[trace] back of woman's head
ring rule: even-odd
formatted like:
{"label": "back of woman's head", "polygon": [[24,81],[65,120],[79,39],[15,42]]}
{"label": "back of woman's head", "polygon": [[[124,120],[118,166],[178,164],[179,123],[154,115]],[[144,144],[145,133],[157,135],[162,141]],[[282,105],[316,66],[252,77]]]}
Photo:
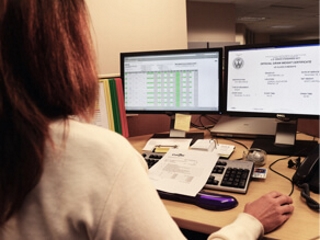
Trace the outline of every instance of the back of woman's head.
{"label": "back of woman's head", "polygon": [[[96,85],[91,82],[96,75],[91,55],[86,11],[84,0],[29,0],[11,1],[7,0],[5,5],[0,24],[1,34],[0,43],[1,57],[0,68],[2,79],[5,83],[8,95],[16,93],[22,94],[21,98],[30,98],[21,100],[30,101],[46,116],[51,118],[81,113],[85,114],[89,106],[92,111],[92,103],[95,96]],[[17,104],[16,108],[21,108],[22,103],[14,98],[12,104]]]}
{"label": "back of woman's head", "polygon": [[21,0],[17,1],[3,0],[0,3],[0,226],[20,207],[26,194],[37,184],[42,172],[42,165],[45,141],[49,138],[48,124],[53,120],[59,118],[66,119],[70,115],[76,115],[89,120],[94,111],[98,84],[92,52],[85,0]]}

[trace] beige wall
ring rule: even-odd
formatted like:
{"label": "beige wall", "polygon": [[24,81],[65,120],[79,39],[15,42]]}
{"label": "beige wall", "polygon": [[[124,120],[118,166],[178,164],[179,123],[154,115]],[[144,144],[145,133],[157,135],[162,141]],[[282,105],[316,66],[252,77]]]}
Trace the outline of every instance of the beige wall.
{"label": "beige wall", "polygon": [[236,31],[235,24],[235,8],[233,4],[222,4],[203,2],[193,2],[187,1],[187,14],[188,38],[188,42],[235,42]]}
{"label": "beige wall", "polygon": [[[186,4],[185,0],[91,0],[87,0],[87,4],[89,9],[92,21],[92,29],[94,42],[96,49],[99,72],[100,76],[120,76],[120,52],[171,49],[183,49],[187,48],[187,35]],[[128,118],[129,131],[131,136],[139,135],[169,130],[170,119],[166,116],[148,115],[149,116],[137,115]]]}
{"label": "beige wall", "polygon": [[93,28],[93,36],[95,43],[99,67],[98,65],[100,75],[112,76],[120,74],[120,66],[119,53],[129,51],[154,50],[164,49],[187,48],[186,4],[184,0],[113,0],[86,0],[91,16]]}

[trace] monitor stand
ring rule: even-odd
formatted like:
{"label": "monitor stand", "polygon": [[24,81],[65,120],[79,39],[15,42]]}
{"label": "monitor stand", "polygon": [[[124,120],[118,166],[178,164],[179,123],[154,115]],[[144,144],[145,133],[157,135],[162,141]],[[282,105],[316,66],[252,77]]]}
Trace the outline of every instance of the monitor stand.
{"label": "monitor stand", "polygon": [[170,125],[170,132],[168,133],[163,133],[155,134],[151,137],[154,138],[191,138],[192,140],[190,144],[190,145],[194,144],[196,140],[205,138],[204,137],[204,133],[202,132],[187,132],[179,130],[174,129],[175,117],[174,115],[170,115],[171,120]]}
{"label": "monitor stand", "polygon": [[274,144],[279,147],[289,147],[295,145],[296,137],[297,125],[297,121],[295,120],[291,120],[293,121],[283,122],[278,122],[277,124],[275,136],[275,140]]}
{"label": "monitor stand", "polygon": [[251,147],[252,148],[257,148],[262,149],[267,152],[267,154],[287,155],[294,156],[308,156],[313,149],[318,146],[318,141],[296,140],[297,120],[292,120],[287,122],[281,122],[277,123],[276,133],[274,137],[259,137],[255,139]]}

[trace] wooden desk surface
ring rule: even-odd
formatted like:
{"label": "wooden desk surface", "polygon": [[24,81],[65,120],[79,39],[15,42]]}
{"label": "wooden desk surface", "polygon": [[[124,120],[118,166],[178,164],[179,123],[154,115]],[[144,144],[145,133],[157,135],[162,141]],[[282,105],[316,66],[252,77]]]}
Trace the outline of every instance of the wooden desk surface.
{"label": "wooden desk surface", "polygon": [[[264,194],[274,190],[281,192],[285,194],[289,194],[291,190],[291,184],[289,181],[268,169],[268,174],[266,180],[252,180],[246,194],[226,193],[233,196],[238,200],[239,204],[236,208],[225,211],[211,211],[203,209],[193,205],[167,200],[163,201],[169,213],[181,228],[192,230],[209,234],[230,223],[234,220],[239,213],[243,211],[245,204],[258,198]],[[265,235],[266,239],[301,240],[311,240],[320,239],[320,223],[319,218],[320,214],[308,208],[304,201],[300,196],[300,192],[299,188],[295,187],[292,196],[295,208],[293,216],[282,226],[276,230],[270,233]],[[287,167],[288,158],[280,161],[273,165],[273,169],[280,172],[284,175],[291,179],[295,171]],[[147,142],[151,135],[128,138],[130,142],[140,153]],[[242,157],[243,152],[245,148],[239,144],[223,139],[219,139],[219,143],[225,143],[237,146],[235,152],[231,155],[230,160],[238,159]],[[266,164],[264,167],[268,168],[271,163],[284,156],[267,155]],[[249,148],[253,140],[240,140]],[[319,195],[311,193],[311,197],[319,202]],[[298,134],[297,138],[308,139],[308,137],[303,135]]]}

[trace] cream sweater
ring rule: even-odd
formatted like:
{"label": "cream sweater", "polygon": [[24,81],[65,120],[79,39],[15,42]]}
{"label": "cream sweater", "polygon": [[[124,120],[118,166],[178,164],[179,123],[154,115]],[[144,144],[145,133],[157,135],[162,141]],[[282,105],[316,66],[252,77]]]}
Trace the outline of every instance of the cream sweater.
{"label": "cream sweater", "polygon": [[[91,125],[69,120],[67,141],[62,144],[64,125],[61,121],[56,122],[51,125],[51,135],[55,144],[54,149],[50,143],[47,144],[44,171],[40,182],[30,193],[25,200],[22,209],[13,217],[7,223],[0,231],[0,240],[34,240],[43,239],[70,240],[93,239],[97,240],[112,239],[118,240],[123,239],[172,239],[176,240],[184,238],[178,227],[169,215],[148,178],[146,164],[138,152],[134,150],[127,140],[121,136],[111,131]],[[257,239],[262,233],[262,226],[258,220],[246,214],[240,214],[236,221],[210,236],[209,239]]]}

